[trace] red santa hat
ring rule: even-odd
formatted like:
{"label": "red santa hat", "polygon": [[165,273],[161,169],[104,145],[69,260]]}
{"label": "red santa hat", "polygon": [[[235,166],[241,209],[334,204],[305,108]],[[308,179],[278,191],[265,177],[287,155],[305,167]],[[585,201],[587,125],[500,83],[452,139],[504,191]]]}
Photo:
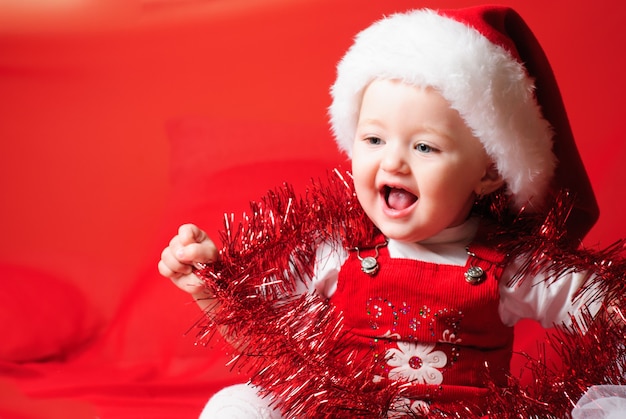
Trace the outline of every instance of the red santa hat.
{"label": "red santa hat", "polygon": [[355,133],[362,95],[366,86],[376,78],[395,79],[414,85],[434,87],[456,109],[492,158],[505,181],[514,207],[539,208],[552,189],[566,187],[582,197],[573,217],[577,236],[583,236],[597,219],[598,211],[591,187],[575,144],[559,91],[550,66],[541,47],[521,17],[513,9],[497,6],[480,6],[456,10],[436,10],[423,9],[392,15],[376,22],[356,36],[355,41],[338,65],[336,81],[331,89],[333,101],[329,109],[332,129],[339,147],[350,155]]}

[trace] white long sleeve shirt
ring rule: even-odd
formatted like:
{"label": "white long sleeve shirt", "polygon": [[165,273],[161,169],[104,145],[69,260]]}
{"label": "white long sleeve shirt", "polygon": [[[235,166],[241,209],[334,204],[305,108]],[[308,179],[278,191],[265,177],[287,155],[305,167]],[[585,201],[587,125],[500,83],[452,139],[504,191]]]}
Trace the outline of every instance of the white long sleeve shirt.
{"label": "white long sleeve shirt", "polygon": [[[503,324],[510,326],[525,318],[537,320],[544,328],[564,323],[571,323],[570,314],[578,315],[586,302],[584,298],[573,299],[576,293],[588,278],[588,272],[568,273],[553,283],[545,276],[526,277],[512,286],[508,286],[512,277],[520,268],[519,261],[514,260],[504,269],[500,283],[500,298],[499,313]],[[466,247],[473,239],[478,229],[479,220],[472,218],[463,224],[443,231],[437,235],[419,243],[406,243],[389,239],[388,250],[391,258],[405,258],[440,264],[464,266],[468,258]],[[315,273],[312,283],[313,288],[322,295],[330,298],[336,290],[339,272],[348,255],[348,251],[342,247],[324,242],[317,250]],[[592,307],[587,307],[593,314],[598,309],[599,302]]]}

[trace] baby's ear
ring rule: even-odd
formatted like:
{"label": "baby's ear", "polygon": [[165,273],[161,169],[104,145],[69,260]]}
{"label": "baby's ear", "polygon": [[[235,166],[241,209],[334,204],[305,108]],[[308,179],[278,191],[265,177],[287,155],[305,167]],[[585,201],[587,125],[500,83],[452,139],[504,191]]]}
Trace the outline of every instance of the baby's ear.
{"label": "baby's ear", "polygon": [[499,189],[503,186],[505,182],[502,176],[499,172],[495,164],[496,163],[490,163],[486,170],[484,175],[479,184],[475,193],[480,196],[488,195],[493,192]]}

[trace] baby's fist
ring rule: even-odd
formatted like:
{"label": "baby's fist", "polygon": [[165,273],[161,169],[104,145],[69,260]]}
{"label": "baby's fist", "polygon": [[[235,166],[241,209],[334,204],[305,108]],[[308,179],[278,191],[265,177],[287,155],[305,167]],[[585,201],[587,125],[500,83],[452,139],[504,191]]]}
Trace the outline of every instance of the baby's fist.
{"label": "baby's fist", "polygon": [[158,269],[160,274],[172,280],[176,286],[185,291],[198,297],[206,291],[203,282],[193,274],[193,266],[199,267],[202,264],[214,262],[218,259],[218,252],[216,246],[209,238],[205,232],[193,224],[185,224],[179,227],[178,234],[172,238],[169,244],[161,253],[161,259],[158,264]]}

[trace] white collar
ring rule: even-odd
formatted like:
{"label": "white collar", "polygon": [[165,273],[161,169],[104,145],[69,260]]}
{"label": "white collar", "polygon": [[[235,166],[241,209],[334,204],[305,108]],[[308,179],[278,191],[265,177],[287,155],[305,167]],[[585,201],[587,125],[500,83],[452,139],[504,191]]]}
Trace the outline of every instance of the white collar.
{"label": "white collar", "polygon": [[435,263],[464,266],[468,257],[465,246],[469,245],[475,236],[479,226],[479,219],[474,217],[469,219],[461,225],[449,228],[442,231],[436,235],[418,243],[409,243],[390,240],[388,245],[390,258],[405,258],[421,260]]}

